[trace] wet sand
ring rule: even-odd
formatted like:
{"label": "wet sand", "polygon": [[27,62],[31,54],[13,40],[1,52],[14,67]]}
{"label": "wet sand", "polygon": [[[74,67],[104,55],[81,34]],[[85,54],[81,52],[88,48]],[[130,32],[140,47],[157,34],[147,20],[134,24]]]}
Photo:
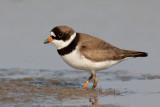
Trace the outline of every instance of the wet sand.
{"label": "wet sand", "polygon": [[[108,91],[110,90],[95,89],[96,90],[88,89],[83,89],[80,87],[70,87],[66,85],[57,85],[61,83],[61,81],[53,80],[49,79],[49,80],[42,79],[40,78],[36,79],[30,78],[26,78],[22,79],[2,79],[0,85],[0,94],[1,92],[0,99],[0,103],[5,105],[5,103],[8,104],[30,104],[41,105],[42,104],[49,105],[47,104],[55,106],[56,105],[60,105],[63,100],[71,100],[75,101],[82,100],[87,100],[92,104],[97,104],[98,102],[97,96],[118,95],[120,95],[120,93],[113,90]],[[82,104],[85,105],[85,104],[86,103]]]}
{"label": "wet sand", "polygon": [[[124,97],[126,101],[131,101],[130,96],[138,95],[145,92],[146,93],[141,98],[145,98],[147,94],[155,95],[154,89],[153,92],[146,92],[144,87],[144,92],[139,92],[138,93],[139,89],[129,87],[134,85],[132,82],[136,80],[137,85],[142,81],[149,81],[156,80],[160,81],[160,75],[140,74],[142,75],[134,74],[130,73],[126,71],[111,71],[105,72],[107,71],[98,72],[99,81],[97,89],[92,90],[92,85],[93,81],[88,85],[88,89],[81,89],[90,74],[88,72],[80,71],[69,71],[65,70],[61,71],[43,70],[20,69],[0,69],[0,105],[5,106],[61,106],[90,106],[94,105],[99,106],[116,107],[127,106],[121,101]],[[114,85],[118,87],[118,88],[111,86],[106,86],[107,82]],[[126,86],[126,81],[132,84]],[[115,85],[115,83],[120,85],[124,85],[125,87]],[[155,94],[160,95],[160,90]],[[108,102],[111,100],[112,98],[112,102]],[[102,84],[105,83],[105,85]],[[150,101],[153,102],[155,101]]]}
{"label": "wet sand", "polygon": [[[72,83],[68,82],[68,78],[60,78],[57,76],[61,75],[61,76],[65,74],[65,72],[61,72],[56,76],[59,78],[51,79],[43,77],[36,78],[36,74],[34,75],[35,77],[29,77],[19,78],[15,78],[20,76],[17,75],[26,75],[26,71],[32,71],[32,73],[36,71],[32,70],[28,70],[8,69],[1,69],[0,72],[1,77],[0,80],[0,104],[6,106],[8,105],[15,106],[21,105],[26,106],[29,104],[37,106],[63,106],[64,101],[65,102],[69,102],[68,103],[64,105],[65,106],[75,106],[75,104],[72,105],[71,101],[72,102],[77,102],[76,106],[81,105],[83,106],[85,105],[90,106],[88,105],[93,105],[104,106],[98,104],[98,96],[119,95],[120,95],[120,92],[113,90],[104,90],[100,88],[98,89],[90,89],[92,88],[84,89],[82,88],[82,84],[77,83],[75,82],[81,78],[76,78],[72,79]],[[78,102],[83,100],[88,102],[88,104],[82,103],[79,104]],[[47,70],[35,70],[40,72],[44,72]],[[5,74],[9,78],[3,78]],[[115,105],[109,104],[109,106],[113,106]],[[27,72],[28,76],[31,73]],[[51,71],[49,71],[53,73],[55,72]],[[29,76],[33,76],[32,74]]]}

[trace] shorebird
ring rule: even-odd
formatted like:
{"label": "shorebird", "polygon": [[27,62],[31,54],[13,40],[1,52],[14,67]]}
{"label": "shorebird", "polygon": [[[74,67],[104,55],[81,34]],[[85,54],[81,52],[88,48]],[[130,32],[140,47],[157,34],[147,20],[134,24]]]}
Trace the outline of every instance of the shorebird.
{"label": "shorebird", "polygon": [[149,55],[145,52],[128,50],[118,48],[108,43],[103,40],[93,36],[83,33],[79,33],[74,31],[71,27],[67,26],[57,26],[53,28],[50,33],[50,37],[46,40],[45,39],[44,44],[46,44],[52,42],[57,48],[58,53],[67,64],[76,69],[82,70],[86,70],[91,71],[92,74],[91,75],[88,79],[88,80],[83,86],[83,88],[87,88],[87,86],[91,79],[94,77],[93,89],[94,88],[97,86],[98,79],[96,76],[96,71],[103,70],[108,68],[125,60],[129,58],[141,57],[145,57]]}

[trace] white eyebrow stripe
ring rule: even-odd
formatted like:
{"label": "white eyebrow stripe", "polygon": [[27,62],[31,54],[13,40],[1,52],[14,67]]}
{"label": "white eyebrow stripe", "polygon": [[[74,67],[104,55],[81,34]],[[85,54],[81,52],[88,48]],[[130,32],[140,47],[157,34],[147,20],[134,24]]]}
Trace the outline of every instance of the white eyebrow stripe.
{"label": "white eyebrow stripe", "polygon": [[51,36],[57,37],[56,36],[54,33],[55,32],[51,32]]}

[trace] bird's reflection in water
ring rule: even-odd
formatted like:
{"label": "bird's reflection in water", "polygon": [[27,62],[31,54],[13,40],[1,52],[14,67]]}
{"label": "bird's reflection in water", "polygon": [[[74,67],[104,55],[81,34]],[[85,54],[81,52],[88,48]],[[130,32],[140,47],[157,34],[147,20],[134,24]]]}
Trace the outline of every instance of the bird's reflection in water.
{"label": "bird's reflection in water", "polygon": [[90,97],[89,99],[89,103],[90,101],[92,105],[97,105],[98,103],[98,96],[93,97],[95,98]]}
{"label": "bird's reflection in water", "polygon": [[[98,93],[102,93],[101,94],[103,93],[99,92],[100,91],[92,88],[93,94],[94,95],[89,98],[89,103],[90,101],[92,105],[98,105]],[[109,91],[107,92],[109,96],[110,95],[114,95],[114,98],[117,94],[118,95],[120,94],[115,92],[117,91],[115,89],[110,92]],[[102,90],[101,89],[101,91],[102,91]],[[110,94],[109,95],[109,93],[110,93]]]}

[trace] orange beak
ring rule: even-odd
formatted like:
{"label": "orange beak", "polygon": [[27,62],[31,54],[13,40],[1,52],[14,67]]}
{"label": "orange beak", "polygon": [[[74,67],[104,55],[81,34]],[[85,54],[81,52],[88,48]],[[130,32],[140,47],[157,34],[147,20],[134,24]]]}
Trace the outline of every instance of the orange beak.
{"label": "orange beak", "polygon": [[53,41],[52,37],[50,37],[44,41],[44,44],[47,44]]}

